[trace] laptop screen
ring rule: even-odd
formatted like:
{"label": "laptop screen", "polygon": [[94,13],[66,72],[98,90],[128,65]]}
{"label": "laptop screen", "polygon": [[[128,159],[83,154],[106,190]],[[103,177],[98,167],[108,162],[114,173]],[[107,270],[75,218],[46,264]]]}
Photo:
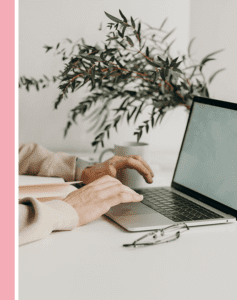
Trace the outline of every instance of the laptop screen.
{"label": "laptop screen", "polygon": [[181,185],[230,207],[237,210],[237,111],[231,109],[195,102],[194,102],[185,137],[179,159],[174,176],[173,181]]}

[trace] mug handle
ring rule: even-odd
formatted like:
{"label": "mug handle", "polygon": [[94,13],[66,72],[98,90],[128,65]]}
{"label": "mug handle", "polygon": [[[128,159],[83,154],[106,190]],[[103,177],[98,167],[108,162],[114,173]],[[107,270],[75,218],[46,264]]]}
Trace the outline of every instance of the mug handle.
{"label": "mug handle", "polygon": [[114,149],[112,148],[110,148],[105,150],[100,154],[99,161],[100,164],[102,162],[102,158],[105,153],[109,152],[113,152],[114,154]]}

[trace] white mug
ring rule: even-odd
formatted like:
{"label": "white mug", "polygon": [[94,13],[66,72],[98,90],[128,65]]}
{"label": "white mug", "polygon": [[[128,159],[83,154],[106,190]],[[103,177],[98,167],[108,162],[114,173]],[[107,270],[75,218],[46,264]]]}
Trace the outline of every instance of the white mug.
{"label": "white mug", "polygon": [[[140,155],[149,165],[149,144],[145,143],[128,142],[121,145],[115,145],[115,147],[104,150],[101,154],[99,158],[99,162],[102,162],[103,155],[107,152],[111,151],[112,152],[117,156],[138,155]],[[133,189],[138,188],[145,187],[147,184],[144,179],[143,176],[139,174],[136,170],[130,169],[126,169],[124,170],[119,170],[118,169],[116,178],[121,181],[124,185],[128,186]]]}

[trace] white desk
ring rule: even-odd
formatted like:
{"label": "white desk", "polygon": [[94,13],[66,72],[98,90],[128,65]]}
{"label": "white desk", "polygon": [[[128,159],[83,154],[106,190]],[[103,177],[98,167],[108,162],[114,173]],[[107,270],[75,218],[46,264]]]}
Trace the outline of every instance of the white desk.
{"label": "white desk", "polygon": [[[141,236],[141,233],[129,233],[105,217],[101,217],[96,221],[70,232],[55,232],[46,239],[23,246],[19,248],[19,300],[26,300],[147,300],[206,300],[237,299],[237,224],[218,225],[192,229],[188,232],[183,233],[179,240],[166,244],[137,249],[123,248],[122,244],[130,242]],[[157,185],[162,184],[171,180],[173,164],[171,163],[170,168],[161,167],[160,174],[166,174],[162,177],[157,176],[160,180]]]}

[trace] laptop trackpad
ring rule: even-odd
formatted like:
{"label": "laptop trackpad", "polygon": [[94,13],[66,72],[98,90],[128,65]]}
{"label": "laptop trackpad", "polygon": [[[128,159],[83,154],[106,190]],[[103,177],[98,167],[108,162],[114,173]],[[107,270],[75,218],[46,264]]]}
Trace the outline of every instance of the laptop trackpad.
{"label": "laptop trackpad", "polygon": [[129,231],[135,231],[150,230],[164,227],[169,225],[174,224],[174,222],[140,202],[135,202],[133,203],[123,203],[118,205],[111,208],[106,215],[120,225],[125,228]]}
{"label": "laptop trackpad", "polygon": [[111,208],[108,213],[113,215],[116,216],[126,216],[137,215],[152,214],[156,214],[157,216],[157,212],[156,212],[147,206],[139,202],[132,202],[130,203],[122,203]]}

